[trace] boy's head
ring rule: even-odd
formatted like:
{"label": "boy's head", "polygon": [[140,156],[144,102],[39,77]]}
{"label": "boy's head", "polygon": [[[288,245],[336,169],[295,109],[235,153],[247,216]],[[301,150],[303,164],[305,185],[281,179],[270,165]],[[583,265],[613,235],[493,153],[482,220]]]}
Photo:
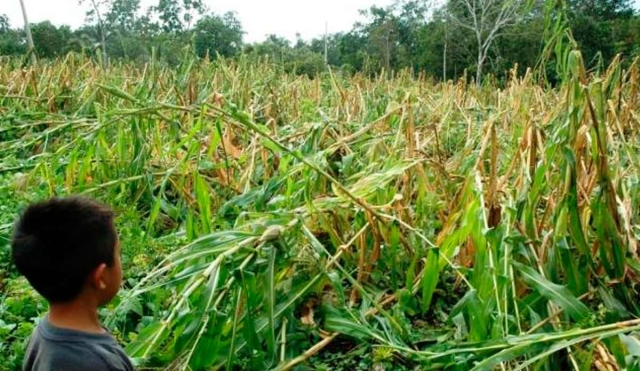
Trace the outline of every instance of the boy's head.
{"label": "boy's head", "polygon": [[12,244],[12,252],[13,260],[19,272],[24,275],[37,292],[52,304],[68,303],[84,295],[90,295],[100,305],[106,304],[117,294],[122,278],[118,238],[113,221],[114,214],[108,207],[92,200],[78,197],[56,198],[31,205],[26,209],[16,223]]}

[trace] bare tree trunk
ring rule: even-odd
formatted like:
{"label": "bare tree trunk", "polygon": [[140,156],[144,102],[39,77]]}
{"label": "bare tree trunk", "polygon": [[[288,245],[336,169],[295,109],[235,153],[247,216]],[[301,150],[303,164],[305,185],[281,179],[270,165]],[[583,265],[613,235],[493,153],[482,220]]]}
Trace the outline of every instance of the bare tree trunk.
{"label": "bare tree trunk", "polygon": [[444,41],[443,62],[443,83],[447,81],[446,75],[447,77],[447,50],[448,42],[447,27],[447,23],[445,22],[444,26],[445,34]]}
{"label": "bare tree trunk", "polygon": [[476,86],[480,86],[481,84],[482,74],[484,59],[481,49],[478,54],[477,68],[476,77]]}
{"label": "bare tree trunk", "polygon": [[20,0],[20,3],[22,11],[25,26],[25,30],[27,38],[29,49],[29,53],[31,58],[31,62],[33,66],[37,65],[37,60],[35,52],[35,48],[31,31],[30,25],[28,19],[25,5],[23,0]]}
{"label": "bare tree trunk", "polygon": [[475,33],[478,49],[478,53],[476,79],[476,85],[480,86],[482,77],[483,65],[487,57],[491,46],[504,29],[517,23],[520,14],[524,14],[533,4],[532,0],[521,1],[517,0],[462,0],[460,6],[459,10],[463,11],[469,19],[463,21],[451,12],[447,14],[457,25],[465,28]]}
{"label": "bare tree trunk", "polygon": [[385,47],[386,45],[385,61],[387,72],[388,73],[390,73],[391,69],[391,55],[389,39],[389,34],[387,31],[386,36],[386,40]]}
{"label": "bare tree trunk", "polygon": [[445,39],[444,47],[443,60],[443,81],[446,82],[447,80],[447,40]]}
{"label": "bare tree trunk", "polygon": [[478,51],[477,59],[476,84],[479,87],[481,84],[483,64],[483,41],[481,31],[481,29],[477,29],[476,32],[477,43]]}
{"label": "bare tree trunk", "polygon": [[328,65],[328,22],[325,22],[325,26],[324,45],[324,57],[325,65]]}

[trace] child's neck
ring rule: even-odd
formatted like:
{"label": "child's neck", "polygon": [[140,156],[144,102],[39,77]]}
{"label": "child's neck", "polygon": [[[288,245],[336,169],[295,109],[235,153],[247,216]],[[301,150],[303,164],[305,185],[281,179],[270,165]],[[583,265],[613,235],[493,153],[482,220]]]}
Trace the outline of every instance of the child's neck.
{"label": "child's neck", "polygon": [[104,333],[105,331],[99,320],[97,311],[99,306],[91,304],[91,301],[84,298],[79,298],[71,302],[64,303],[51,304],[48,315],[48,320],[53,326],[63,328],[93,333]]}

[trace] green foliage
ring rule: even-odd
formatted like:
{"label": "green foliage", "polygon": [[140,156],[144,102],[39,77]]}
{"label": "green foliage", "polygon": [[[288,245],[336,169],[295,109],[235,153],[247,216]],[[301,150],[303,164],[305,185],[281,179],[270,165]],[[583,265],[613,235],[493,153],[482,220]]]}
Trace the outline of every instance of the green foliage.
{"label": "green foliage", "polygon": [[[0,128],[2,227],[0,334],[2,367],[16,369],[34,320],[47,308],[12,268],[7,254],[10,225],[22,204],[45,196],[84,193],[108,202],[117,210],[126,280],[118,299],[101,311],[102,318],[138,363],[151,367],[282,369],[293,367],[349,369],[491,369],[500,365],[562,369],[574,362],[586,368],[606,353],[622,368],[637,364],[638,309],[636,277],[640,269],[634,257],[637,215],[630,213],[637,205],[636,133],[627,118],[638,114],[634,96],[638,83],[637,63],[626,74],[617,61],[602,75],[588,75],[580,54],[558,42],[561,83],[555,91],[535,85],[532,75],[510,78],[501,91],[495,85],[469,86],[466,82],[435,84],[406,70],[394,76],[370,78],[327,72],[313,80],[243,55],[235,61],[203,61],[188,52],[174,69],[154,61],[145,69],[122,62],[105,71],[79,56],[69,56],[41,70],[6,63],[0,74],[2,90]],[[271,53],[313,53],[302,42],[291,48],[284,40],[270,38]],[[304,355],[310,348],[322,351],[315,358]]]}
{"label": "green foliage", "polygon": [[105,15],[105,23],[109,29],[122,31],[125,30],[135,30],[139,25],[139,21],[137,17],[137,13],[140,9],[140,0],[112,0],[110,6],[110,7]]}
{"label": "green foliage", "polygon": [[213,15],[204,17],[197,22],[194,29],[194,47],[197,54],[202,58],[206,56],[214,58],[217,54],[223,57],[230,57],[234,56],[241,50],[243,33],[241,25],[233,13],[228,13],[221,17]]}
{"label": "green foliage", "polygon": [[[247,54],[255,60],[267,58],[283,67],[285,71],[313,77],[326,71],[326,65],[352,74],[358,72],[371,76],[411,68],[416,75],[420,73],[441,80],[466,78],[469,73],[475,73],[478,80],[484,75],[503,84],[507,79],[506,74],[517,65],[516,73],[522,77],[530,68],[535,68],[544,56],[545,13],[549,10],[554,14],[565,7],[568,13],[567,24],[589,68],[604,68],[620,53],[627,62],[637,55],[640,36],[638,21],[629,0],[601,0],[556,2],[552,9],[545,9],[545,2],[538,0],[504,2],[491,0],[468,0],[470,5],[475,4],[477,20],[482,27],[474,27],[472,16],[464,0],[452,0],[440,5],[421,0],[401,0],[383,8],[375,6],[361,11],[364,20],[353,25],[351,30],[308,40],[297,39],[295,43],[272,34],[263,42],[244,44],[242,26],[233,13],[220,15],[208,12],[202,1],[164,0],[144,9],[139,0],[82,0],[87,12],[87,24],[76,30],[54,26],[46,22],[33,25],[37,52],[40,58],[53,58],[76,52],[102,59],[103,33],[107,59],[145,63],[155,60],[174,66],[179,64],[187,45],[191,46],[200,58],[221,56],[227,58]],[[22,30],[9,29],[6,17],[0,17],[0,55],[23,55],[26,49]],[[501,22],[496,17],[509,9],[516,10]],[[547,77],[553,82],[555,78],[547,70]]]}
{"label": "green foliage", "polygon": [[[169,16],[163,25],[140,19],[139,30],[151,39],[151,53],[136,53],[145,66],[119,61],[106,70],[84,55],[70,54],[43,67],[25,68],[14,60],[0,61],[0,287],[0,368],[17,369],[33,320],[47,309],[10,264],[8,250],[10,224],[25,202],[53,195],[85,193],[113,205],[117,212],[126,280],[118,299],[100,311],[105,323],[142,367],[208,369],[473,369],[588,369],[604,363],[623,369],[638,367],[640,326],[638,298],[639,171],[636,122],[640,76],[638,60],[617,60],[592,70],[566,27],[573,21],[549,2],[546,9],[534,8],[528,21],[511,29],[522,37],[517,46],[535,48],[537,38],[521,36],[534,29],[545,30],[537,76],[525,69],[472,86],[456,67],[470,67],[476,57],[452,46],[466,42],[443,14],[425,23],[421,3],[409,1],[388,9],[372,8],[367,23],[321,42],[291,42],[273,35],[231,60],[199,58],[205,50],[225,50],[219,39],[238,37],[240,24],[232,20],[206,16],[200,23],[201,39],[170,22],[187,22],[176,4],[163,3]],[[446,48],[454,57],[438,66],[444,75],[464,77],[442,83],[415,74],[416,65],[432,69],[440,55],[420,50],[422,44]],[[492,48],[496,72],[509,65],[497,55],[521,52],[503,36]],[[130,54],[139,35],[122,30],[108,39],[113,52],[119,38],[123,54]],[[354,76],[326,67],[322,54],[326,47],[329,62],[360,73]],[[537,84],[548,72],[554,72],[554,89]],[[635,30],[626,30],[624,40],[634,40]],[[85,28],[90,40],[99,28]],[[202,50],[184,48],[190,40]],[[378,75],[380,68],[398,71]],[[627,42],[612,47],[628,50]],[[219,38],[203,37],[217,31]]]}
{"label": "green foliage", "polygon": [[22,54],[26,52],[26,48],[25,44],[22,40],[22,35],[18,30],[14,30],[9,27],[9,20],[6,15],[0,14],[0,56],[5,56],[18,55]]}
{"label": "green foliage", "polygon": [[26,280],[22,279],[17,279],[7,280],[2,278],[2,270],[0,270],[0,285],[3,289],[0,295],[0,360],[0,368],[11,370],[18,370],[22,368],[22,363],[29,338],[35,326],[35,321],[46,309],[46,304],[31,288]]}
{"label": "green foliage", "polygon": [[65,55],[70,51],[69,42],[72,36],[72,31],[68,26],[56,27],[47,21],[31,25],[31,30],[34,41],[35,50],[38,56],[42,58],[50,58],[61,57]]}
{"label": "green foliage", "polygon": [[202,0],[159,0],[158,5],[150,7],[150,10],[158,16],[161,22],[161,26],[164,31],[170,33],[176,33],[184,30],[190,23],[194,21],[195,16],[203,14],[206,9]]}

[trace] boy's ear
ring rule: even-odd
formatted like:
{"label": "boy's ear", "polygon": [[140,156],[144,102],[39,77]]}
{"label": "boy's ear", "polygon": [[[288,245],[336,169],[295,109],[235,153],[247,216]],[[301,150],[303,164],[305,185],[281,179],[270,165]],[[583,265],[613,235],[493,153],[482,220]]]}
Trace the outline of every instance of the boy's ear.
{"label": "boy's ear", "polygon": [[98,290],[102,290],[106,288],[106,283],[104,278],[106,271],[107,267],[105,263],[101,263],[98,267],[95,268],[90,277],[91,281],[91,285],[96,289]]}

